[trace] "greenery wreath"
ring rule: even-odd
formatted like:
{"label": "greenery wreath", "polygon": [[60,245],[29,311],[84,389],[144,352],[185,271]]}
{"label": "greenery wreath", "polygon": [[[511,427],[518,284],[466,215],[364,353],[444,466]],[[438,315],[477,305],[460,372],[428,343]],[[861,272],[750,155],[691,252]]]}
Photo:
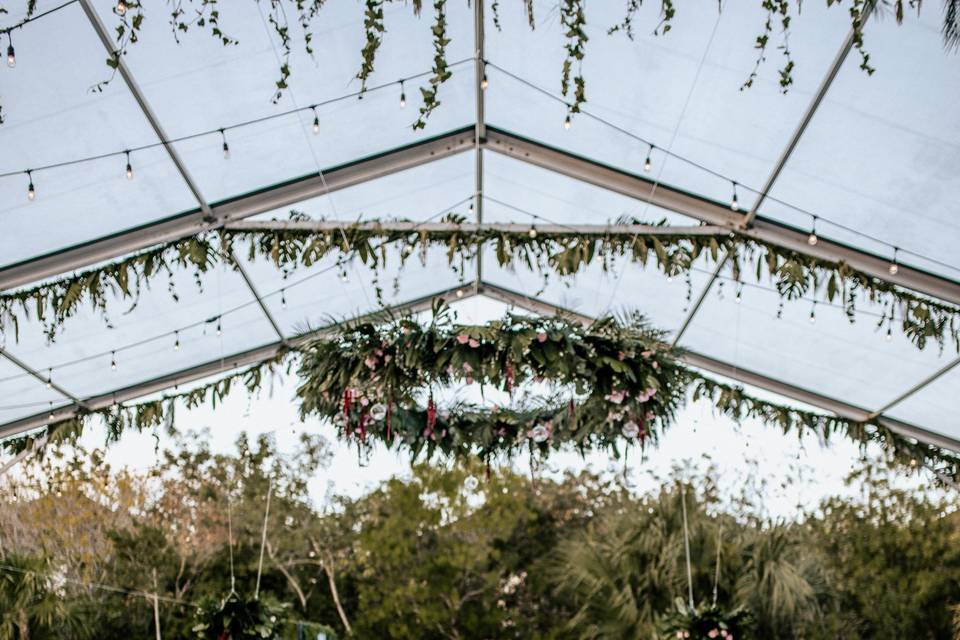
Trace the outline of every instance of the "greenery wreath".
{"label": "greenery wreath", "polygon": [[714,604],[708,606],[703,605],[699,608],[685,603],[682,598],[676,598],[675,609],[667,613],[659,622],[661,640],[745,640],[749,638],[753,623],[753,615],[746,609],[741,606],[727,612]]}
{"label": "greenery wreath", "polygon": [[[396,439],[415,452],[463,453],[476,449],[482,457],[527,446],[544,452],[568,443],[584,449],[614,448],[624,440],[642,445],[670,423],[685,397],[688,380],[687,371],[677,364],[676,352],[663,344],[663,333],[649,328],[638,314],[619,322],[607,317],[587,327],[561,318],[536,318],[513,315],[482,325],[460,325],[452,322],[446,307],[440,307],[427,326],[407,319],[381,324],[367,322],[353,326],[333,339],[319,341],[306,349],[298,371],[303,381],[298,390],[303,415],[314,414],[332,420],[343,437],[356,438],[363,444],[374,438],[392,444]],[[553,384],[556,388],[550,398],[528,401],[518,408],[458,404],[445,411],[438,408],[432,390],[457,383],[488,385],[511,394],[524,382]]]}

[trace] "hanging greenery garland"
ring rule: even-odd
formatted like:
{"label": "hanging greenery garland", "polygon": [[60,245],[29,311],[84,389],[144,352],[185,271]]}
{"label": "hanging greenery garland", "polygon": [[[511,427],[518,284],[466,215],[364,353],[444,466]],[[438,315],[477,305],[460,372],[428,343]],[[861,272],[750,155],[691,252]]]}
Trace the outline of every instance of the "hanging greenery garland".
{"label": "hanging greenery garland", "polygon": [[661,640],[750,640],[753,627],[753,616],[747,609],[740,607],[727,611],[715,605],[688,606],[681,597],[675,600],[675,609],[663,616],[658,625]]}
{"label": "hanging greenery garland", "polygon": [[[291,34],[291,23],[295,23],[301,33],[303,50],[313,58],[315,24],[326,0],[299,0],[289,3],[273,0],[264,6],[268,23],[279,41],[281,53],[272,101],[277,102],[288,88],[291,74],[290,57],[296,45]],[[779,40],[775,47],[784,55],[778,73],[781,90],[786,92],[793,83],[794,62],[789,45],[792,21],[800,12],[800,2],[788,0],[763,0],[761,7],[766,16],[761,33],[754,38],[753,46],[757,51],[756,64],[741,88],[752,87],[774,37],[775,25],[779,27]],[[579,69],[585,54],[587,20],[583,0],[561,0],[560,11],[566,54],[561,70],[561,85],[565,98],[572,85],[573,100],[568,109],[575,114],[586,100],[585,81]],[[203,30],[224,46],[233,46],[239,43],[221,27],[222,9],[219,0],[187,0],[173,3],[167,18],[175,41],[192,31]],[[113,80],[122,58],[139,40],[147,12],[142,1],[128,0],[115,3],[115,23],[108,26],[114,34],[115,46],[105,62],[113,74],[92,88],[99,92]],[[439,104],[437,96],[440,86],[451,77],[447,69],[446,0],[434,0],[434,74],[422,91],[424,99],[419,118],[413,123],[413,128],[422,128],[430,114]],[[869,12],[891,9],[898,24],[903,22],[907,9],[920,10],[921,0],[893,0],[884,4],[863,0],[850,0],[847,12],[855,47],[861,57],[860,69],[869,74],[875,72],[864,46],[864,25]],[[356,75],[363,90],[375,69],[376,57],[386,32],[383,0],[365,0],[363,22],[364,41],[360,51],[360,68]],[[943,43],[947,50],[960,46],[960,16],[955,0],[944,0]],[[624,20],[606,30],[609,35],[621,31],[633,40],[635,36],[635,21],[643,0],[628,0]],[[664,36],[671,30],[677,12],[674,0],[660,0],[659,20],[652,30],[653,35]],[[0,33],[9,35],[40,16],[36,0],[24,0],[25,14],[20,22],[0,29]],[[530,30],[536,28],[532,0],[522,0]],[[501,29],[499,3],[495,0],[491,4],[494,27]],[[422,0],[414,0],[410,4],[416,17],[422,14]],[[15,54],[11,40],[8,56],[12,67],[15,63]],[[843,5],[842,0],[827,0],[827,6]],[[0,125],[4,120],[4,113],[0,105]],[[570,83],[574,65],[578,70]],[[0,5],[0,15],[7,12]]]}
{"label": "hanging greenery garland", "polygon": [[196,638],[203,640],[242,640],[250,638],[269,640],[280,637],[280,630],[284,621],[284,616],[289,605],[280,603],[267,594],[261,594],[259,598],[245,598],[234,591],[224,598],[208,598],[198,606],[195,615],[195,624],[192,629]]}
{"label": "hanging greenery garland", "polygon": [[[47,428],[2,442],[3,449],[19,454],[41,440],[57,443],[77,439],[92,419],[102,419],[108,427],[108,441],[116,441],[125,430],[149,431],[173,425],[176,405],[218,404],[238,386],[253,394],[263,389],[271,375],[297,366],[304,380],[299,390],[302,414],[331,418],[339,435],[366,448],[378,443],[421,455],[480,456],[512,455],[524,450],[545,454],[566,445],[584,452],[600,449],[619,455],[618,445],[644,446],[655,443],[686,398],[710,400],[717,411],[738,422],[752,418],[800,438],[812,434],[826,444],[839,434],[865,448],[873,443],[885,451],[891,461],[912,472],[927,467],[940,482],[960,483],[960,456],[894,432],[875,419],[859,421],[801,410],[752,396],[737,386],[719,383],[673,360],[680,353],[657,341],[658,333],[635,316],[622,324],[606,318],[589,328],[561,318],[534,319],[510,318],[486,325],[460,326],[436,319],[424,327],[409,319],[397,319],[381,327],[369,323],[347,326],[325,337],[294,339],[291,343],[304,345],[280,350],[272,358],[191,390],[141,402],[117,404],[92,411],[80,409],[75,416],[59,420],[52,414]],[[564,393],[495,409],[462,404],[440,407],[430,400],[430,385],[465,383],[471,382],[503,390],[537,378],[570,386]],[[592,349],[603,357],[587,358]],[[438,319],[447,315],[438,307]]]}
{"label": "hanging greenery garland", "polygon": [[[321,231],[298,228],[233,230],[228,229],[187,238],[31,288],[0,293],[0,333],[12,333],[17,340],[21,319],[38,318],[50,340],[84,304],[106,315],[108,301],[114,296],[134,302],[159,277],[175,300],[178,295],[173,276],[176,270],[192,270],[197,287],[202,287],[204,274],[219,261],[231,263],[234,252],[273,263],[287,275],[335,255],[338,260],[356,260],[376,274],[388,266],[391,255],[403,266],[410,258],[425,261],[430,248],[444,248],[449,266],[460,271],[481,245],[492,245],[500,267],[533,269],[542,274],[572,275],[595,263],[609,271],[619,258],[645,266],[651,263],[671,278],[690,273],[700,257],[715,265],[723,253],[732,253],[731,274],[736,281],[772,282],[782,300],[812,299],[841,305],[850,322],[854,322],[859,305],[866,302],[883,308],[876,325],[890,336],[895,327],[921,350],[932,340],[941,349],[950,345],[960,352],[960,308],[911,292],[839,262],[830,262],[729,232],[707,235],[617,232],[614,226],[607,233],[594,235],[551,232],[531,227],[534,232],[497,229],[428,231],[413,229],[404,231],[381,229],[377,220]],[[441,221],[460,226],[464,217],[451,213]],[[375,289],[379,302],[383,300],[383,288],[375,277]],[[640,225],[641,221],[620,219],[617,224]],[[303,215],[293,213],[295,222]]]}
{"label": "hanging greenery garland", "polygon": [[[638,315],[622,323],[607,318],[588,327],[558,318],[531,318],[511,315],[485,325],[461,326],[452,322],[442,307],[427,326],[408,320],[383,324],[363,323],[340,334],[335,340],[321,340],[305,349],[299,365],[301,412],[304,416],[315,414],[335,422],[342,437],[358,439],[362,444],[372,437],[392,445],[393,437],[412,450],[456,454],[478,451],[484,457],[528,446],[544,451],[571,443],[582,450],[612,448],[625,438],[642,444],[670,424],[685,395],[686,375],[676,362],[675,353],[663,344],[663,334],[649,329]],[[450,410],[440,410],[434,400],[434,389],[465,384],[496,388],[511,394],[524,382],[544,383],[565,390],[522,409],[453,406]]]}

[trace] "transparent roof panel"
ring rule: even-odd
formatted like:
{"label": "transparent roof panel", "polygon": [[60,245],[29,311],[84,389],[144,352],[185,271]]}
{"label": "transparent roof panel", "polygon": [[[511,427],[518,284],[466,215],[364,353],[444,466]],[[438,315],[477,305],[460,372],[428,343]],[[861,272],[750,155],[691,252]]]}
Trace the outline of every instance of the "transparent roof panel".
{"label": "transparent roof panel", "polygon": [[[781,319],[777,317],[780,298],[776,292],[761,286],[744,286],[741,303],[735,302],[735,282],[727,281],[722,289],[715,285],[683,337],[680,345],[739,367],[870,410],[881,407],[904,390],[903,386],[919,382],[945,363],[951,354],[940,354],[934,343],[921,352],[895,328],[888,342],[885,330],[876,328],[882,308],[872,308],[865,302],[859,302],[856,322],[850,324],[842,308],[820,302],[815,308],[811,300],[784,301]],[[809,320],[812,312],[816,321]]]}
{"label": "transparent roof panel", "polygon": [[697,225],[698,221],[589,184],[498,153],[484,152],[484,220],[490,222],[503,222],[545,224],[612,224],[622,217],[634,217],[644,222],[655,223],[664,220],[673,225]]}
{"label": "transparent roof panel", "polygon": [[[954,279],[960,279],[960,258],[955,246],[960,234],[960,221],[957,217],[956,195],[960,189],[960,125],[951,107],[960,101],[956,53],[944,51],[939,31],[943,14],[932,4],[898,26],[892,16],[869,20],[864,42],[876,71],[871,77],[860,71],[857,54],[851,53],[773,190],[772,195],[803,210],[797,210],[772,201],[763,207],[763,214],[802,228],[808,228],[812,219],[805,211],[820,215],[824,234],[890,257],[893,245],[901,247],[899,260]],[[844,228],[829,224],[828,219],[841,224]],[[853,230],[874,237],[876,242]]]}
{"label": "transparent roof panel", "polygon": [[67,404],[69,400],[53,389],[48,389],[46,385],[5,358],[0,355],[0,405],[0,424],[8,422]]}
{"label": "transparent roof panel", "polygon": [[[197,289],[191,273],[176,272],[174,282],[179,301],[174,301],[163,282],[156,282],[152,288],[142,294],[139,303],[130,310],[130,301],[110,300],[109,326],[97,313],[85,312],[68,319],[53,343],[49,343],[37,322],[22,323],[19,342],[8,341],[7,350],[46,376],[52,367],[52,380],[73,394],[82,397],[100,394],[138,382],[151,379],[278,339],[239,275],[231,270],[219,268],[207,273],[202,291]],[[221,315],[222,336],[216,334],[216,318]],[[111,371],[111,359],[116,361],[117,369]],[[175,342],[179,337],[180,348],[175,350]]]}
{"label": "transparent roof panel", "polygon": [[[181,142],[176,145],[207,200],[214,201],[234,196],[454,129],[474,121],[474,71],[471,63],[453,65],[453,76],[439,92],[443,107],[436,110],[423,131],[411,130],[421,103],[419,89],[432,65],[429,11],[419,20],[409,6],[387,5],[385,11],[386,32],[367,94],[329,102],[359,91],[360,51],[364,43],[363,10],[350,3],[326,5],[318,18],[313,59],[303,51],[298,28],[292,42],[290,87],[274,104],[273,99],[283,51],[267,23],[266,8],[255,3],[231,5],[230,11],[222,11],[221,26],[239,44],[225,47],[204,32],[183,34],[183,45],[177,45],[165,20],[145,20],[141,41],[125,57],[147,100],[172,139],[316,105],[321,129],[316,135],[312,130],[313,114],[310,109],[225,132],[230,148],[230,161],[223,159],[222,141],[218,133]],[[459,6],[450,10],[448,61],[453,62],[472,56],[472,26],[470,10]],[[99,4],[102,19],[108,27],[117,21],[109,4]],[[400,109],[400,79],[411,78],[406,84],[407,106]]]}
{"label": "transparent roof panel", "polygon": [[[195,207],[195,202],[162,149],[151,149],[134,154],[135,180],[124,179],[126,161],[122,154],[91,162],[45,169],[39,167],[158,142],[156,137],[119,77],[95,93],[90,88],[110,77],[105,52],[78,4],[73,4],[15,31],[16,68],[0,68],[0,93],[5,121],[0,127],[0,174],[14,172],[12,176],[0,177],[0,219],[7,232],[0,234],[0,267]],[[29,202],[27,169],[33,169],[36,199]],[[13,22],[11,17],[2,15],[3,25]]]}
{"label": "transparent roof panel", "polygon": [[256,216],[254,220],[287,219],[292,211],[301,212],[315,219],[354,221],[381,219],[406,219],[418,221],[441,217],[452,207],[462,215],[467,216],[469,204],[465,201],[475,192],[475,155],[471,152],[464,152],[423,165],[303,201],[295,205]]}
{"label": "transparent roof panel", "polygon": [[886,412],[888,415],[933,429],[954,438],[960,439],[960,400],[956,391],[960,388],[960,366],[954,366],[951,370],[925,387],[896,405]]}
{"label": "transparent roof panel", "polygon": [[[463,284],[465,293],[475,278],[476,268],[474,261],[464,261],[462,276],[454,272],[448,264],[445,249],[431,249],[427,254],[425,264],[421,264],[420,255],[412,255],[401,268],[398,252],[388,252],[387,266],[375,273],[355,259],[338,266],[339,254],[332,254],[311,268],[298,270],[285,279],[272,264],[265,261],[244,262],[265,303],[285,334],[289,336],[381,309],[382,305],[391,306],[434,294]],[[381,298],[377,297],[376,287],[381,288]]]}
{"label": "transparent roof panel", "polygon": [[[679,13],[669,34],[659,37],[648,36],[660,21],[660,4],[644,2],[635,20],[637,37],[633,42],[620,33],[609,37],[606,30],[624,19],[625,3],[589,3],[586,8],[588,42],[583,67],[588,100],[585,109],[634,135],[719,172],[740,183],[755,188],[762,184],[789,138],[847,33],[844,12],[810,4],[793,23],[790,47],[798,61],[794,85],[786,95],[778,88],[778,53],[772,49],[752,89],[739,91],[755,64],[756,52],[751,46],[763,27],[763,15],[751,4],[727,2],[721,13],[709,10]],[[643,142],[583,115],[575,117],[570,130],[562,128],[566,106],[493,68],[487,97],[487,122],[632,172],[639,172],[649,148]],[[564,39],[554,3],[536,1],[537,29],[531,34],[524,21],[505,9],[500,32],[488,22],[486,56],[491,62],[555,95],[559,94]],[[653,178],[719,200],[730,199],[730,182],[655,151]]]}

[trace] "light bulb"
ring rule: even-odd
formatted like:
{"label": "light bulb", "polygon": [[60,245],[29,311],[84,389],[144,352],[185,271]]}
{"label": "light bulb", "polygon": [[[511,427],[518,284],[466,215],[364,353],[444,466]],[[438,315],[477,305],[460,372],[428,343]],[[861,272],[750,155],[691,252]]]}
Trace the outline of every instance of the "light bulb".
{"label": "light bulb", "polygon": [[731,202],[731,210],[734,211],[739,211],[739,206],[738,199],[736,193],[734,193]]}
{"label": "light bulb", "polygon": [[285,291],[281,289],[281,307],[286,310],[287,302],[285,296]]}
{"label": "light bulb", "polygon": [[222,326],[220,320],[218,319],[216,330],[216,335],[218,336],[222,336],[223,332],[222,330]]}
{"label": "light bulb", "polygon": [[885,340],[888,342],[892,341],[892,331],[890,327],[888,327],[888,329],[886,333]]}
{"label": "light bulb", "polygon": [[816,321],[815,311],[812,310],[809,317],[810,324],[814,324]]}
{"label": "light bulb", "polygon": [[811,246],[815,246],[818,242],[818,238],[815,232],[812,232],[808,237],[808,244]]}
{"label": "light bulb", "polygon": [[898,272],[898,266],[896,262],[892,262],[889,266],[888,270],[890,275],[896,275]]}
{"label": "light bulb", "polygon": [[531,226],[528,232],[529,237],[532,239],[536,238],[538,233],[535,227]]}
{"label": "light bulb", "polygon": [[320,130],[319,118],[315,114],[315,117],[313,121],[312,129],[314,134],[318,134]]}
{"label": "light bulb", "polygon": [[174,346],[174,351],[179,351],[180,349],[180,343],[179,338],[177,335]]}
{"label": "light bulb", "polygon": [[131,163],[128,161],[126,165],[126,178],[131,181],[134,177],[134,172]]}
{"label": "light bulb", "polygon": [[456,295],[458,298],[462,298],[464,295],[464,291],[461,289],[457,289],[456,294]]}
{"label": "light bulb", "polygon": [[230,157],[230,152],[228,142],[224,141],[222,146],[223,154],[224,159],[229,159]]}
{"label": "light bulb", "polygon": [[400,107],[403,108],[406,106],[406,98],[404,93],[401,93],[400,100]]}
{"label": "light bulb", "polygon": [[486,90],[488,88],[489,84],[486,74],[484,74],[481,81],[480,85],[482,90]]}
{"label": "light bulb", "polygon": [[738,290],[735,296],[735,301],[737,304],[741,303],[742,299],[742,293]]}
{"label": "light bulb", "polygon": [[52,388],[52,368],[48,369],[48,377],[46,381],[46,385],[47,389]]}
{"label": "light bulb", "polygon": [[570,129],[572,124],[570,115],[568,113],[563,123],[564,129],[568,130]]}
{"label": "light bulb", "polygon": [[8,67],[13,68],[16,66],[16,60],[14,47],[10,44],[7,49],[7,61]]}
{"label": "light bulb", "polygon": [[115,352],[111,352],[111,370],[115,372],[117,368],[117,364],[115,358]]}
{"label": "light bulb", "polygon": [[347,272],[343,271],[341,274],[340,279],[341,277],[342,282],[347,283],[349,280],[349,276]]}
{"label": "light bulb", "polygon": [[648,154],[646,158],[643,166],[643,170],[646,172],[650,172],[652,168],[652,163],[650,155]]}
{"label": "light bulb", "polygon": [[27,194],[28,200],[32,201],[35,200],[36,194],[36,192],[33,184],[31,180],[28,186],[28,190]]}
{"label": "light bulb", "polygon": [[116,13],[122,16],[126,13],[127,9],[127,4],[125,0],[118,0],[116,7]]}

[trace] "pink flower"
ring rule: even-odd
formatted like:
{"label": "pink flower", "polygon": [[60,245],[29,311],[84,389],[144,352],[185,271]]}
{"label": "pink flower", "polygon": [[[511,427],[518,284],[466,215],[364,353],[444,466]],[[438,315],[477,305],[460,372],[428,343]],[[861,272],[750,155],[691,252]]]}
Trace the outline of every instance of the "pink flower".
{"label": "pink flower", "polygon": [[627,394],[625,390],[615,390],[606,396],[606,399],[616,404],[621,404],[625,398]]}
{"label": "pink flower", "polygon": [[474,383],[474,379],[473,378],[468,376],[465,380],[467,385],[471,385]]}
{"label": "pink flower", "polygon": [[473,372],[473,367],[469,364],[470,363],[464,362],[462,366],[463,370],[468,373]]}
{"label": "pink flower", "polygon": [[641,351],[641,356],[645,358],[648,358],[653,355],[654,352],[650,350],[646,350],[642,352]]}
{"label": "pink flower", "polygon": [[659,365],[657,361],[654,361],[652,364],[652,368],[655,370],[659,370]]}
{"label": "pink flower", "polygon": [[480,342],[476,339],[470,338],[469,341],[469,346],[472,348],[476,348],[480,346]]}
{"label": "pink flower", "polygon": [[377,359],[372,356],[368,356],[364,362],[366,366],[372,370],[377,368]]}
{"label": "pink flower", "polygon": [[546,341],[548,337],[547,333],[540,331],[537,336],[537,340],[541,343],[547,342]]}
{"label": "pink flower", "polygon": [[649,422],[655,418],[655,414],[651,411],[648,411],[645,415],[645,420]]}
{"label": "pink flower", "polygon": [[720,635],[717,629],[712,629],[707,634],[709,638],[716,638]]}
{"label": "pink flower", "polygon": [[626,353],[623,351],[619,351],[618,354],[618,360],[620,361],[624,361],[626,357]]}
{"label": "pink flower", "polygon": [[649,388],[640,393],[637,399],[640,403],[645,402],[652,398],[656,393],[656,388]]}
{"label": "pink flower", "polygon": [[470,340],[469,336],[468,336],[464,334],[459,334],[456,339],[459,344],[465,344],[469,342]]}

